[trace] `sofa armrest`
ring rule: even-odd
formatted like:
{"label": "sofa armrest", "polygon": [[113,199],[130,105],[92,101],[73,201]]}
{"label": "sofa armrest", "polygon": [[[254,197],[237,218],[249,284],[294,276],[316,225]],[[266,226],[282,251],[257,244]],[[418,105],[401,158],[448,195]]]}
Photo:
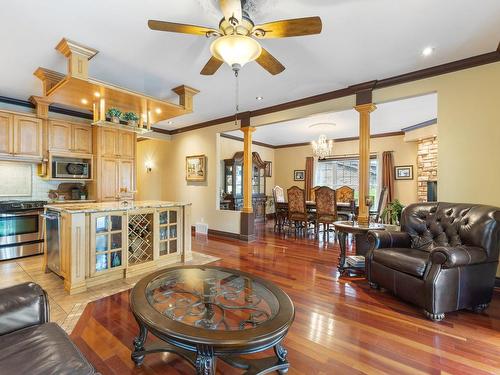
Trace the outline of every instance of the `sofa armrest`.
{"label": "sofa armrest", "polygon": [[393,248],[397,247],[402,248],[411,248],[411,239],[407,232],[401,232],[381,230],[370,230],[367,234],[367,238],[370,243],[370,249]]}
{"label": "sofa armrest", "polygon": [[432,263],[441,265],[446,268],[450,268],[475,264],[484,263],[487,259],[487,252],[482,248],[478,247],[460,246],[454,247],[437,247],[432,250],[430,258]]}
{"label": "sofa armrest", "polygon": [[39,285],[32,282],[25,283],[3,289],[0,289],[0,335],[6,334],[27,327],[42,324],[48,322],[50,318],[49,311],[49,304],[47,294]]}

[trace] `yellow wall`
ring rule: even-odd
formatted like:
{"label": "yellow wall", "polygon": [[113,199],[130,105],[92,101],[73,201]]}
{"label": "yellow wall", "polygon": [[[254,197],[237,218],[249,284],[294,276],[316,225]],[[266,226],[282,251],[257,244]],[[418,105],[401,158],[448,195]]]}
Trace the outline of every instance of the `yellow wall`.
{"label": "yellow wall", "polygon": [[[381,163],[381,156],[383,151],[394,151],[394,161],[395,165],[413,165],[414,173],[414,180],[403,180],[395,181],[395,197],[401,200],[402,204],[409,204],[417,201],[417,182],[416,178],[417,142],[404,142],[404,135],[390,137],[372,138],[370,144],[370,151],[376,153]],[[305,169],[305,158],[312,155],[311,146],[305,146],[277,149],[275,150],[276,170],[276,176],[275,180],[276,184],[284,188],[285,190],[294,185],[304,188],[304,182],[298,182],[293,180],[293,171],[297,169]],[[338,156],[358,154],[359,150],[359,145],[358,141],[334,142],[334,151],[333,156]]]}
{"label": "yellow wall", "polygon": [[[167,190],[163,188],[168,179],[168,170],[172,167],[169,162],[170,158],[171,142],[160,140],[149,140],[137,142],[137,200],[162,200],[167,199]],[[152,164],[152,168],[151,172],[147,172],[145,164],[148,160]]]}

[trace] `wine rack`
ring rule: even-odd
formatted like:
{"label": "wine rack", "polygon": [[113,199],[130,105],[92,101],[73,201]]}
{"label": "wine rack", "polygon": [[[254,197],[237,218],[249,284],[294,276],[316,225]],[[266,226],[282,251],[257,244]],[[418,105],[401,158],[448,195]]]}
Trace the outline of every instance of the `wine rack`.
{"label": "wine rack", "polygon": [[128,226],[128,261],[129,265],[133,265],[142,263],[153,260],[153,213],[146,213],[142,214],[137,214],[129,215]]}

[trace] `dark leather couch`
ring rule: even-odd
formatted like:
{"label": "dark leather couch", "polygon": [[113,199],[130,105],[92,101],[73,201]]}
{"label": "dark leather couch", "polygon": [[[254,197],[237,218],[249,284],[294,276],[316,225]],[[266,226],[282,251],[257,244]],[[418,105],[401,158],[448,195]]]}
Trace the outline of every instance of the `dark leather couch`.
{"label": "dark leather couch", "polygon": [[44,290],[38,285],[34,283],[25,283],[0,290],[0,374],[14,374],[46,375],[53,374],[61,375],[65,374],[78,375],[97,374],[91,364],[86,360],[61,327],[54,323],[49,323],[49,307],[48,298]]}
{"label": "dark leather couch", "polygon": [[370,247],[366,257],[366,271],[371,287],[382,287],[392,291],[396,295],[405,300],[424,308],[426,316],[433,320],[443,320],[446,312],[464,309],[483,311],[491,300],[498,262],[500,243],[500,209],[495,207],[469,204],[433,203],[411,204],[402,211],[401,232],[377,231],[368,231]]}

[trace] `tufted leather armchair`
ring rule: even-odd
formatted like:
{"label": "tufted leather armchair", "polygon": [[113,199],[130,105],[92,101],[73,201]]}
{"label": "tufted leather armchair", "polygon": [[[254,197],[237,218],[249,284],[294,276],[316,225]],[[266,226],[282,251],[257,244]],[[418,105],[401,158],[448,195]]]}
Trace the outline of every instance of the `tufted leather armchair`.
{"label": "tufted leather armchair", "polygon": [[368,231],[370,247],[366,257],[366,273],[371,286],[375,288],[384,287],[403,299],[424,308],[425,315],[432,320],[443,320],[446,312],[464,309],[471,309],[477,312],[484,310],[491,300],[498,262],[500,245],[500,208],[482,205],[431,202],[408,205],[403,211],[401,221],[401,232],[377,231]]}

